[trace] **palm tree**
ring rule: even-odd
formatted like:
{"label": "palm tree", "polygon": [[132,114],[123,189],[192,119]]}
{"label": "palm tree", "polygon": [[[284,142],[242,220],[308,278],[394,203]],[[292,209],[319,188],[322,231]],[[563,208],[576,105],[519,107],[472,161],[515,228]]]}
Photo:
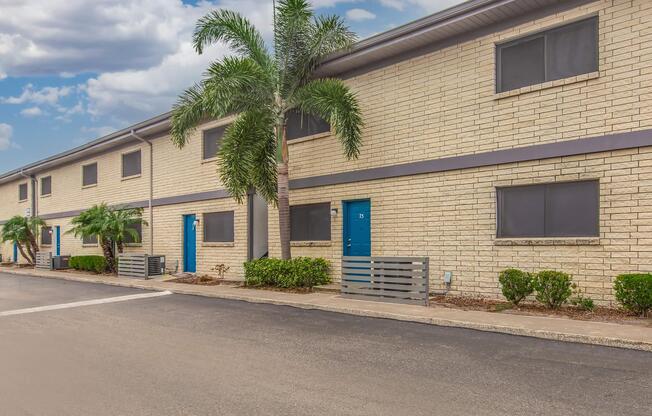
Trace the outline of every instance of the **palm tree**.
{"label": "palm tree", "polygon": [[110,272],[115,272],[116,260],[116,247],[118,253],[123,253],[124,241],[128,235],[135,241],[139,238],[138,234],[132,225],[139,222],[146,224],[142,219],[142,209],[138,208],[112,208],[104,203],[96,205],[74,217],[71,221],[72,228],[66,232],[71,233],[80,238],[97,237],[108,265],[107,266]]}
{"label": "palm tree", "polygon": [[289,112],[294,110],[320,117],[329,122],[340,142],[348,159],[357,158],[361,144],[362,117],[356,97],[341,80],[328,78],[316,79],[313,73],[323,57],[338,50],[350,48],[356,37],[338,16],[315,16],[306,0],[281,0],[275,9],[274,42],[273,54],[268,50],[259,31],[246,19],[239,14],[228,10],[213,11],[198,21],[193,38],[194,46],[199,55],[209,45],[219,41],[225,42],[236,54],[211,63],[201,82],[186,90],[179,98],[173,110],[172,121],[172,140],[180,148],[187,143],[189,133],[205,118],[218,119],[230,114],[237,114],[236,120],[226,129],[219,154],[219,169],[221,181],[237,202],[242,203],[249,190],[253,188],[270,203],[278,205],[282,259],[290,258],[290,231],[288,153],[286,126]]}
{"label": "palm tree", "polygon": [[17,245],[17,247],[21,254],[31,265],[35,264],[36,258],[36,254],[39,250],[36,236],[38,228],[44,226],[45,222],[39,217],[32,217],[28,218],[17,215],[8,220],[3,226],[1,234],[2,242],[10,241]]}

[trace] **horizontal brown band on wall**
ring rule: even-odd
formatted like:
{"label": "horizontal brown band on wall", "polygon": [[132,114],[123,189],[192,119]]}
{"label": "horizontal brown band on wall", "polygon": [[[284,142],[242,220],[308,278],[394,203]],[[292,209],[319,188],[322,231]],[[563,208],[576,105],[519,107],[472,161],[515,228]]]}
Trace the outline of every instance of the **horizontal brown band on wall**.
{"label": "horizontal brown band on wall", "polygon": [[290,189],[300,189],[359,182],[457,170],[544,159],[594,153],[652,146],[652,129],[623,133],[537,145],[458,156],[379,167],[290,180]]}
{"label": "horizontal brown band on wall", "polygon": [[[152,204],[154,207],[171,205],[186,203],[228,198],[230,197],[229,193],[225,190],[218,190],[214,191],[210,191],[176,196],[153,199]],[[86,209],[80,209],[68,211],[38,215],[44,220],[73,217],[78,215]],[[111,205],[115,208],[146,208],[150,205],[148,200],[138,201]],[[0,225],[4,224],[6,220],[0,221]]]}

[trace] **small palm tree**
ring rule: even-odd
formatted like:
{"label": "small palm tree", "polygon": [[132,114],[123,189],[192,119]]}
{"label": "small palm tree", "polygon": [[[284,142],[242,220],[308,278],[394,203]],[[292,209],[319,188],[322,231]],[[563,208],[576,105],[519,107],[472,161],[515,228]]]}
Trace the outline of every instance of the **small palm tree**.
{"label": "small palm tree", "polygon": [[220,41],[226,42],[236,55],[211,63],[203,80],[183,93],[174,108],[172,119],[172,141],[181,148],[186,144],[189,133],[205,118],[221,118],[230,114],[237,114],[237,118],[226,130],[219,154],[220,179],[232,196],[241,204],[250,188],[254,188],[269,202],[278,205],[282,259],[290,258],[290,231],[288,153],[286,127],[289,111],[299,111],[327,120],[342,144],[346,157],[350,159],[358,157],[361,144],[362,119],[356,97],[343,82],[337,79],[316,79],[313,72],[323,57],[337,50],[350,48],[356,37],[338,16],[315,16],[306,0],[281,0],[275,9],[274,52],[268,50],[259,31],[246,19],[239,14],[228,10],[217,10],[198,20],[193,39],[196,51],[201,54],[208,45]]}
{"label": "small palm tree", "polygon": [[1,232],[2,242],[10,241],[16,244],[21,256],[27,260],[30,265],[35,264],[36,258],[36,254],[39,250],[39,248],[36,237],[39,227],[45,226],[45,222],[39,217],[32,217],[28,218],[17,215],[13,217],[4,224]]}
{"label": "small palm tree", "polygon": [[66,232],[71,233],[80,238],[97,237],[108,265],[109,272],[115,272],[116,260],[116,248],[118,253],[123,253],[124,242],[125,238],[129,235],[135,241],[139,238],[138,234],[132,225],[139,222],[146,224],[142,219],[142,209],[122,208],[111,208],[107,204],[103,203],[94,206],[75,217],[71,220],[72,228]]}

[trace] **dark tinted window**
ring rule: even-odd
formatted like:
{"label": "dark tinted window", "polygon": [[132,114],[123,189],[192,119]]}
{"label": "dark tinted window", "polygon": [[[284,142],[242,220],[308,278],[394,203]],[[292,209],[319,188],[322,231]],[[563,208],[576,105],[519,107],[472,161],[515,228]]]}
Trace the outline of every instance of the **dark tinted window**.
{"label": "dark tinted window", "polygon": [[292,110],[287,113],[286,135],[288,140],[296,139],[320,133],[329,132],[330,130],[330,126],[328,122],[319,117],[300,112],[299,110]]}
{"label": "dark tinted window", "polygon": [[130,225],[129,228],[135,230],[137,234],[138,238],[134,239],[130,233],[126,233],[124,241],[125,244],[130,244],[141,243],[142,241],[142,223],[140,222],[135,222]]}
{"label": "dark tinted window", "polygon": [[52,243],[52,228],[50,227],[41,227],[41,244],[44,245],[51,245]]}
{"label": "dark tinted window", "polygon": [[45,177],[41,178],[41,195],[43,196],[52,194],[51,193],[51,176],[47,176],[49,177]]}
{"label": "dark tinted window", "polygon": [[19,185],[19,200],[22,201],[27,200],[28,198],[28,187],[27,183],[25,183]]}
{"label": "dark tinted window", "polygon": [[599,236],[599,181],[583,181],[578,182],[532,185],[501,188],[497,189],[498,219],[498,226],[497,233],[498,237],[590,237]]}
{"label": "dark tinted window", "polygon": [[82,167],[83,186],[87,186],[97,184],[97,162],[92,164],[86,165]]}
{"label": "dark tinted window", "polygon": [[234,242],[234,211],[227,211],[225,212],[207,213],[203,215],[204,228],[203,226],[204,234],[204,242]]}
{"label": "dark tinted window", "polygon": [[507,91],[527,86],[597,71],[598,67],[598,18],[594,17],[513,41],[498,45],[496,54],[497,62],[497,92]]}
{"label": "dark tinted window", "polygon": [[85,245],[97,245],[98,243],[98,239],[96,235],[92,236],[83,237],[81,242]]}
{"label": "dark tinted window", "polygon": [[226,125],[209,130],[203,132],[203,159],[209,159],[217,156],[217,155],[221,141],[226,129]]}
{"label": "dark tinted window", "polygon": [[127,177],[141,174],[141,154],[140,150],[122,155],[122,177]]}
{"label": "dark tinted window", "polygon": [[290,207],[291,229],[291,241],[327,241],[331,239],[331,228],[330,203],[317,203],[319,204],[297,205]]}

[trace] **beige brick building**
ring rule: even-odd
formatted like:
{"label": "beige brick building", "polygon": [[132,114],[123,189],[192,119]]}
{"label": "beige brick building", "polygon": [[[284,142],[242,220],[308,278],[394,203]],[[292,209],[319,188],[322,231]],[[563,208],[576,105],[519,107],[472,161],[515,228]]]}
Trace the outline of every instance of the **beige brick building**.
{"label": "beige brick building", "polygon": [[[590,296],[604,304],[613,301],[612,281],[619,272],[648,271],[652,260],[652,56],[652,2],[644,0],[474,0],[360,42],[352,51],[327,58],[319,68],[321,75],[343,77],[359,97],[365,123],[361,158],[347,162],[336,138],[318,122],[291,132],[290,155],[293,255],[326,257],[333,265],[333,278],[338,279],[342,253],[353,254],[429,256],[432,290],[469,295],[498,296],[497,272],[510,266],[536,271],[547,267],[569,272]],[[222,190],[213,160],[204,160],[203,132],[228,123],[228,119],[203,125],[185,150],[174,149],[167,135],[169,117],[164,115],[101,139],[82,148],[23,168],[22,174],[33,175],[38,186],[42,177],[52,176],[52,196],[40,197],[36,188],[36,212],[66,230],[71,215],[98,202],[149,207],[149,144],[138,140],[131,131],[153,143],[152,225],[143,227],[143,246],[128,248],[168,255],[168,262],[184,264],[183,215],[196,214],[203,229],[203,213],[233,212],[233,241],[205,242],[197,232],[197,272],[206,272],[217,263],[229,264],[231,277],[242,277],[242,261],[266,253],[268,233],[270,256],[280,255],[277,217],[273,209],[268,213],[253,196],[249,204],[237,205]],[[32,181],[21,176],[21,170],[0,176],[0,221],[21,213],[31,204]],[[122,157],[138,148],[142,154],[142,173],[122,179]],[[98,251],[64,234],[61,251],[72,254]],[[82,165],[97,161],[97,186],[82,187]],[[27,201],[19,201],[19,185],[30,183]],[[443,284],[444,272],[453,272],[450,288]],[[11,246],[4,246],[3,258],[11,257]]]}

